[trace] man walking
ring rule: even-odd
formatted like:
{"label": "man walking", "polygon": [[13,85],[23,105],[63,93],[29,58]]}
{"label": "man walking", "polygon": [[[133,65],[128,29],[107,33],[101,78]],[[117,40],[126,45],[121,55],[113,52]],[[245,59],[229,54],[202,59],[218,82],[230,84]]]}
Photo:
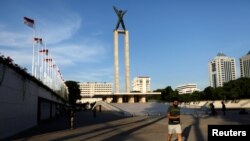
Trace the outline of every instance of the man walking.
{"label": "man walking", "polygon": [[174,100],[173,103],[173,105],[168,108],[168,112],[167,117],[169,119],[168,126],[168,134],[167,141],[171,141],[172,136],[175,132],[177,134],[178,140],[178,141],[182,141],[182,131],[180,123],[180,108],[178,106],[178,100]]}

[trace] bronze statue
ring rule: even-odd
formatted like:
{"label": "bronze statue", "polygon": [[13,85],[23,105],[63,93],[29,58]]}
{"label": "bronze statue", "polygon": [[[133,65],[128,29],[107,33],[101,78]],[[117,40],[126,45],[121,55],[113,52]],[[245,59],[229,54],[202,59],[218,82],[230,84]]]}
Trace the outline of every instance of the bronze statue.
{"label": "bronze statue", "polygon": [[122,27],[125,32],[126,29],[123,21],[123,17],[127,11],[128,10],[122,11],[124,10],[117,10],[117,9],[114,5],[113,7],[118,17],[118,21],[116,27],[115,31],[116,30],[119,28],[120,22],[122,25]]}

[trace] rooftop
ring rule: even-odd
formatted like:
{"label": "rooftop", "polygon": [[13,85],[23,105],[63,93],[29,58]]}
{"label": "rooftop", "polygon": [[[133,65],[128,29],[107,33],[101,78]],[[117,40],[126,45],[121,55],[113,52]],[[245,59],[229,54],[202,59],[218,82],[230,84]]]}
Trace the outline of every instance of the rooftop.
{"label": "rooftop", "polygon": [[216,55],[219,56],[226,56],[224,53],[220,52]]}

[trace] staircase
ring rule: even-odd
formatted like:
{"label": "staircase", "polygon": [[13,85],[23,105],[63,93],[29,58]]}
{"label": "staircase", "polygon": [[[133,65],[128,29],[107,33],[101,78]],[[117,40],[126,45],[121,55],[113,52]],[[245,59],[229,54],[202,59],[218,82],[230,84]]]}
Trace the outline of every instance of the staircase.
{"label": "staircase", "polygon": [[132,114],[117,107],[109,103],[107,103],[103,101],[97,101],[93,107],[92,106],[92,110],[98,106],[102,106],[104,108],[108,111],[110,111],[114,114],[120,116],[132,116]]}

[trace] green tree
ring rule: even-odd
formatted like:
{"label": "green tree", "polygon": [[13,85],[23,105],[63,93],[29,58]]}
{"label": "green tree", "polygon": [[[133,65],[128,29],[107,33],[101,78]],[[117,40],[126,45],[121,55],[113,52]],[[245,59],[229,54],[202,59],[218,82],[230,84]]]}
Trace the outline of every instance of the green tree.
{"label": "green tree", "polygon": [[193,94],[188,94],[178,95],[178,92],[173,90],[171,87],[172,86],[168,86],[164,89],[158,89],[155,91],[161,92],[161,99],[165,101],[170,101],[176,98],[178,98],[182,101],[187,102],[191,101],[208,100],[234,100],[239,99],[250,98],[250,78],[243,77],[236,80],[232,80],[226,83],[224,83],[223,87],[219,87],[215,88],[211,87],[210,86],[205,88],[203,91],[197,92],[191,93]]}
{"label": "green tree", "polygon": [[174,91],[171,86],[169,86],[165,88],[165,91],[167,96],[166,100],[169,101],[173,101],[175,99],[179,99],[178,91]]}
{"label": "green tree", "polygon": [[69,102],[69,104],[76,106],[74,105],[76,105],[76,101],[79,99],[81,99],[80,91],[79,87],[78,82],[74,81],[66,81],[65,84],[67,85],[69,94],[68,98]]}
{"label": "green tree", "polygon": [[198,101],[202,100],[202,96],[200,92],[196,91],[194,91],[191,95],[191,96],[190,100],[193,101]]}
{"label": "green tree", "polygon": [[250,78],[245,77],[241,77],[243,78],[240,78],[236,80],[238,83],[237,85],[239,85],[240,92],[239,95],[241,98],[250,98]]}
{"label": "green tree", "polygon": [[216,99],[222,100],[226,100],[226,99],[223,87],[219,87],[215,89],[215,95]]}
{"label": "green tree", "polygon": [[226,93],[226,98],[229,99],[236,100],[234,99],[239,99],[239,95],[240,91],[241,91],[239,86],[238,84],[240,80],[234,80],[230,81],[226,83],[225,82],[223,88]]}
{"label": "green tree", "polygon": [[208,100],[215,100],[216,98],[215,88],[208,86],[210,87],[208,87],[204,89],[205,99]]}
{"label": "green tree", "polygon": [[170,101],[175,98],[178,97],[178,94],[174,91],[173,90],[171,87],[172,86],[168,86],[164,89],[158,89],[154,91],[157,92],[161,92],[161,97],[162,101]]}
{"label": "green tree", "polygon": [[190,94],[181,94],[183,95],[179,95],[179,101],[186,102],[190,102],[192,98],[192,95]]}

